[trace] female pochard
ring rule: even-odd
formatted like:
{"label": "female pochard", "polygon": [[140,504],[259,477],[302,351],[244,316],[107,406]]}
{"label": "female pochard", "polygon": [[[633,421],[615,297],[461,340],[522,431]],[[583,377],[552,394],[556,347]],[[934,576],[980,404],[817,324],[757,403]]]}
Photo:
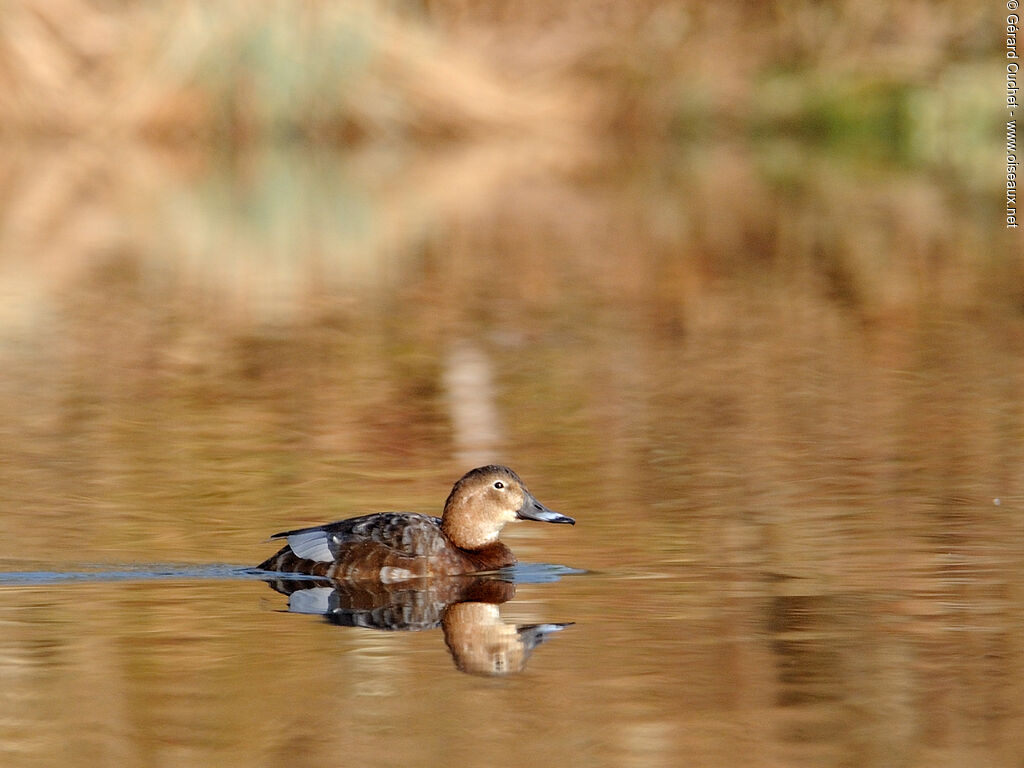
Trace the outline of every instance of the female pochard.
{"label": "female pochard", "polygon": [[406,512],[377,513],[317,526],[278,533],[271,538],[287,538],[287,546],[257,567],[269,571],[300,573],[346,580],[367,579],[393,582],[416,578],[488,571],[515,564],[516,559],[510,549],[497,539],[506,523],[522,519],[554,523],[574,524],[574,519],[548,509],[532,495],[515,472],[505,466],[490,465],[471,470],[455,483],[446,501],[441,518]]}

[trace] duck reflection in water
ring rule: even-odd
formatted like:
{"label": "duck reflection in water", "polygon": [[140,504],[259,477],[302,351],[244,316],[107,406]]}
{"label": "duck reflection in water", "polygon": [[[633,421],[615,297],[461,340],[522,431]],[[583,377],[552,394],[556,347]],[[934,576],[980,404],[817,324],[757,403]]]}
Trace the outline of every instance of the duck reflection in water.
{"label": "duck reflection in water", "polygon": [[498,605],[515,597],[516,585],[495,574],[428,578],[390,584],[381,582],[316,579],[295,580],[284,578],[269,580],[269,586],[289,597],[289,612],[321,615],[336,625],[394,631],[419,631],[442,627],[446,644],[458,669],[467,673],[498,676],[522,672],[534,647],[572,623],[514,624],[502,620]]}
{"label": "duck reflection in water", "polygon": [[285,538],[288,544],[257,567],[264,571],[320,577],[317,581],[287,579],[284,574],[269,581],[274,588],[290,596],[290,611],[322,614],[336,624],[394,630],[412,630],[443,626],[447,643],[460,670],[488,674],[505,674],[521,670],[533,648],[565,624],[513,625],[504,623],[496,606],[515,595],[515,584],[483,574],[516,565],[516,557],[498,537],[506,523],[523,520],[574,525],[574,519],[547,508],[532,495],[518,475],[506,466],[488,465],[471,470],[455,483],[445,503],[442,517],[402,512],[378,513],[275,534],[273,538]]}

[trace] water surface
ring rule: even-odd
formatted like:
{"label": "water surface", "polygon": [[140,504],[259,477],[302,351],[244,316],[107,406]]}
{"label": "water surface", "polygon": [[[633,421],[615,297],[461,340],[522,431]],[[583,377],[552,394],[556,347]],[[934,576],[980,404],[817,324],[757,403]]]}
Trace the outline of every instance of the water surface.
{"label": "water surface", "polygon": [[[37,195],[30,176],[8,175],[12,211],[1,227],[3,316],[0,344],[0,761],[5,765],[325,765],[402,765],[1013,766],[1024,752],[1022,609],[1024,468],[1024,271],[983,213],[960,204],[963,190],[909,172],[863,167],[778,147],[708,147],[558,176],[489,165],[465,200],[445,188],[445,159],[406,158],[402,167],[337,156],[258,156],[184,175],[128,154],[62,153],[46,158],[54,174],[106,179],[82,202]],[[471,466],[492,461],[513,465],[541,501],[578,519],[575,528],[522,523],[505,536],[525,566],[505,600],[465,600],[457,628],[443,626],[444,607],[413,631],[332,622],[244,571],[271,553],[270,532],[391,508],[438,513],[452,482]],[[475,634],[494,644],[490,674],[458,655]],[[511,662],[520,627],[557,628]],[[432,601],[408,593],[390,617]]]}

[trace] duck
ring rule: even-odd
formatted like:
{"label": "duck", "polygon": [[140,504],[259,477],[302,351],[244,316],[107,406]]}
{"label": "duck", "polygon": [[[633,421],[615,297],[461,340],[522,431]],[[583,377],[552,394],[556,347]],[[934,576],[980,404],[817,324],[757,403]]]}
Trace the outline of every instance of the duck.
{"label": "duck", "polygon": [[270,539],[286,539],[286,546],[258,566],[258,570],[282,573],[298,573],[338,580],[369,580],[391,583],[423,578],[487,572],[514,565],[517,561],[510,548],[498,539],[506,523],[522,520],[574,525],[575,519],[550,509],[536,499],[516,473],[505,465],[487,465],[470,470],[455,483],[445,503],[441,517],[408,512],[381,512],[350,518],[326,524],[276,533]]}

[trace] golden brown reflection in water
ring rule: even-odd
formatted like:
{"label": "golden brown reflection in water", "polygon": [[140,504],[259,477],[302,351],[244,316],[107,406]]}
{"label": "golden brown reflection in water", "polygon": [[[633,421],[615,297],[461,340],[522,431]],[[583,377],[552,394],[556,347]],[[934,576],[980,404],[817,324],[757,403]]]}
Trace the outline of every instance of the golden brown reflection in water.
{"label": "golden brown reflection in water", "polygon": [[[111,166],[109,186],[84,184],[90,207],[25,193],[0,229],[5,322],[0,339],[0,562],[5,570],[64,569],[95,562],[259,562],[268,532],[377,509],[437,510],[466,463],[499,459],[517,468],[538,495],[579,519],[575,530],[519,525],[506,538],[522,559],[592,569],[593,574],[523,588],[501,612],[508,623],[577,622],[533,657],[525,674],[495,682],[456,673],[437,632],[386,634],[286,616],[260,583],[4,585],[0,594],[0,742],[4,764],[314,764],[344,756],[360,765],[554,762],[596,765],[1015,765],[1022,751],[1022,578],[1024,269],[993,229],[925,179],[856,173],[819,160],[706,148],[674,164],[525,179],[495,169],[468,207],[434,187],[393,204],[386,178],[340,161],[283,163],[239,178],[153,182],[152,165]],[[87,181],[97,174],[92,157],[59,157]],[[427,164],[413,178],[435,178]]]}

